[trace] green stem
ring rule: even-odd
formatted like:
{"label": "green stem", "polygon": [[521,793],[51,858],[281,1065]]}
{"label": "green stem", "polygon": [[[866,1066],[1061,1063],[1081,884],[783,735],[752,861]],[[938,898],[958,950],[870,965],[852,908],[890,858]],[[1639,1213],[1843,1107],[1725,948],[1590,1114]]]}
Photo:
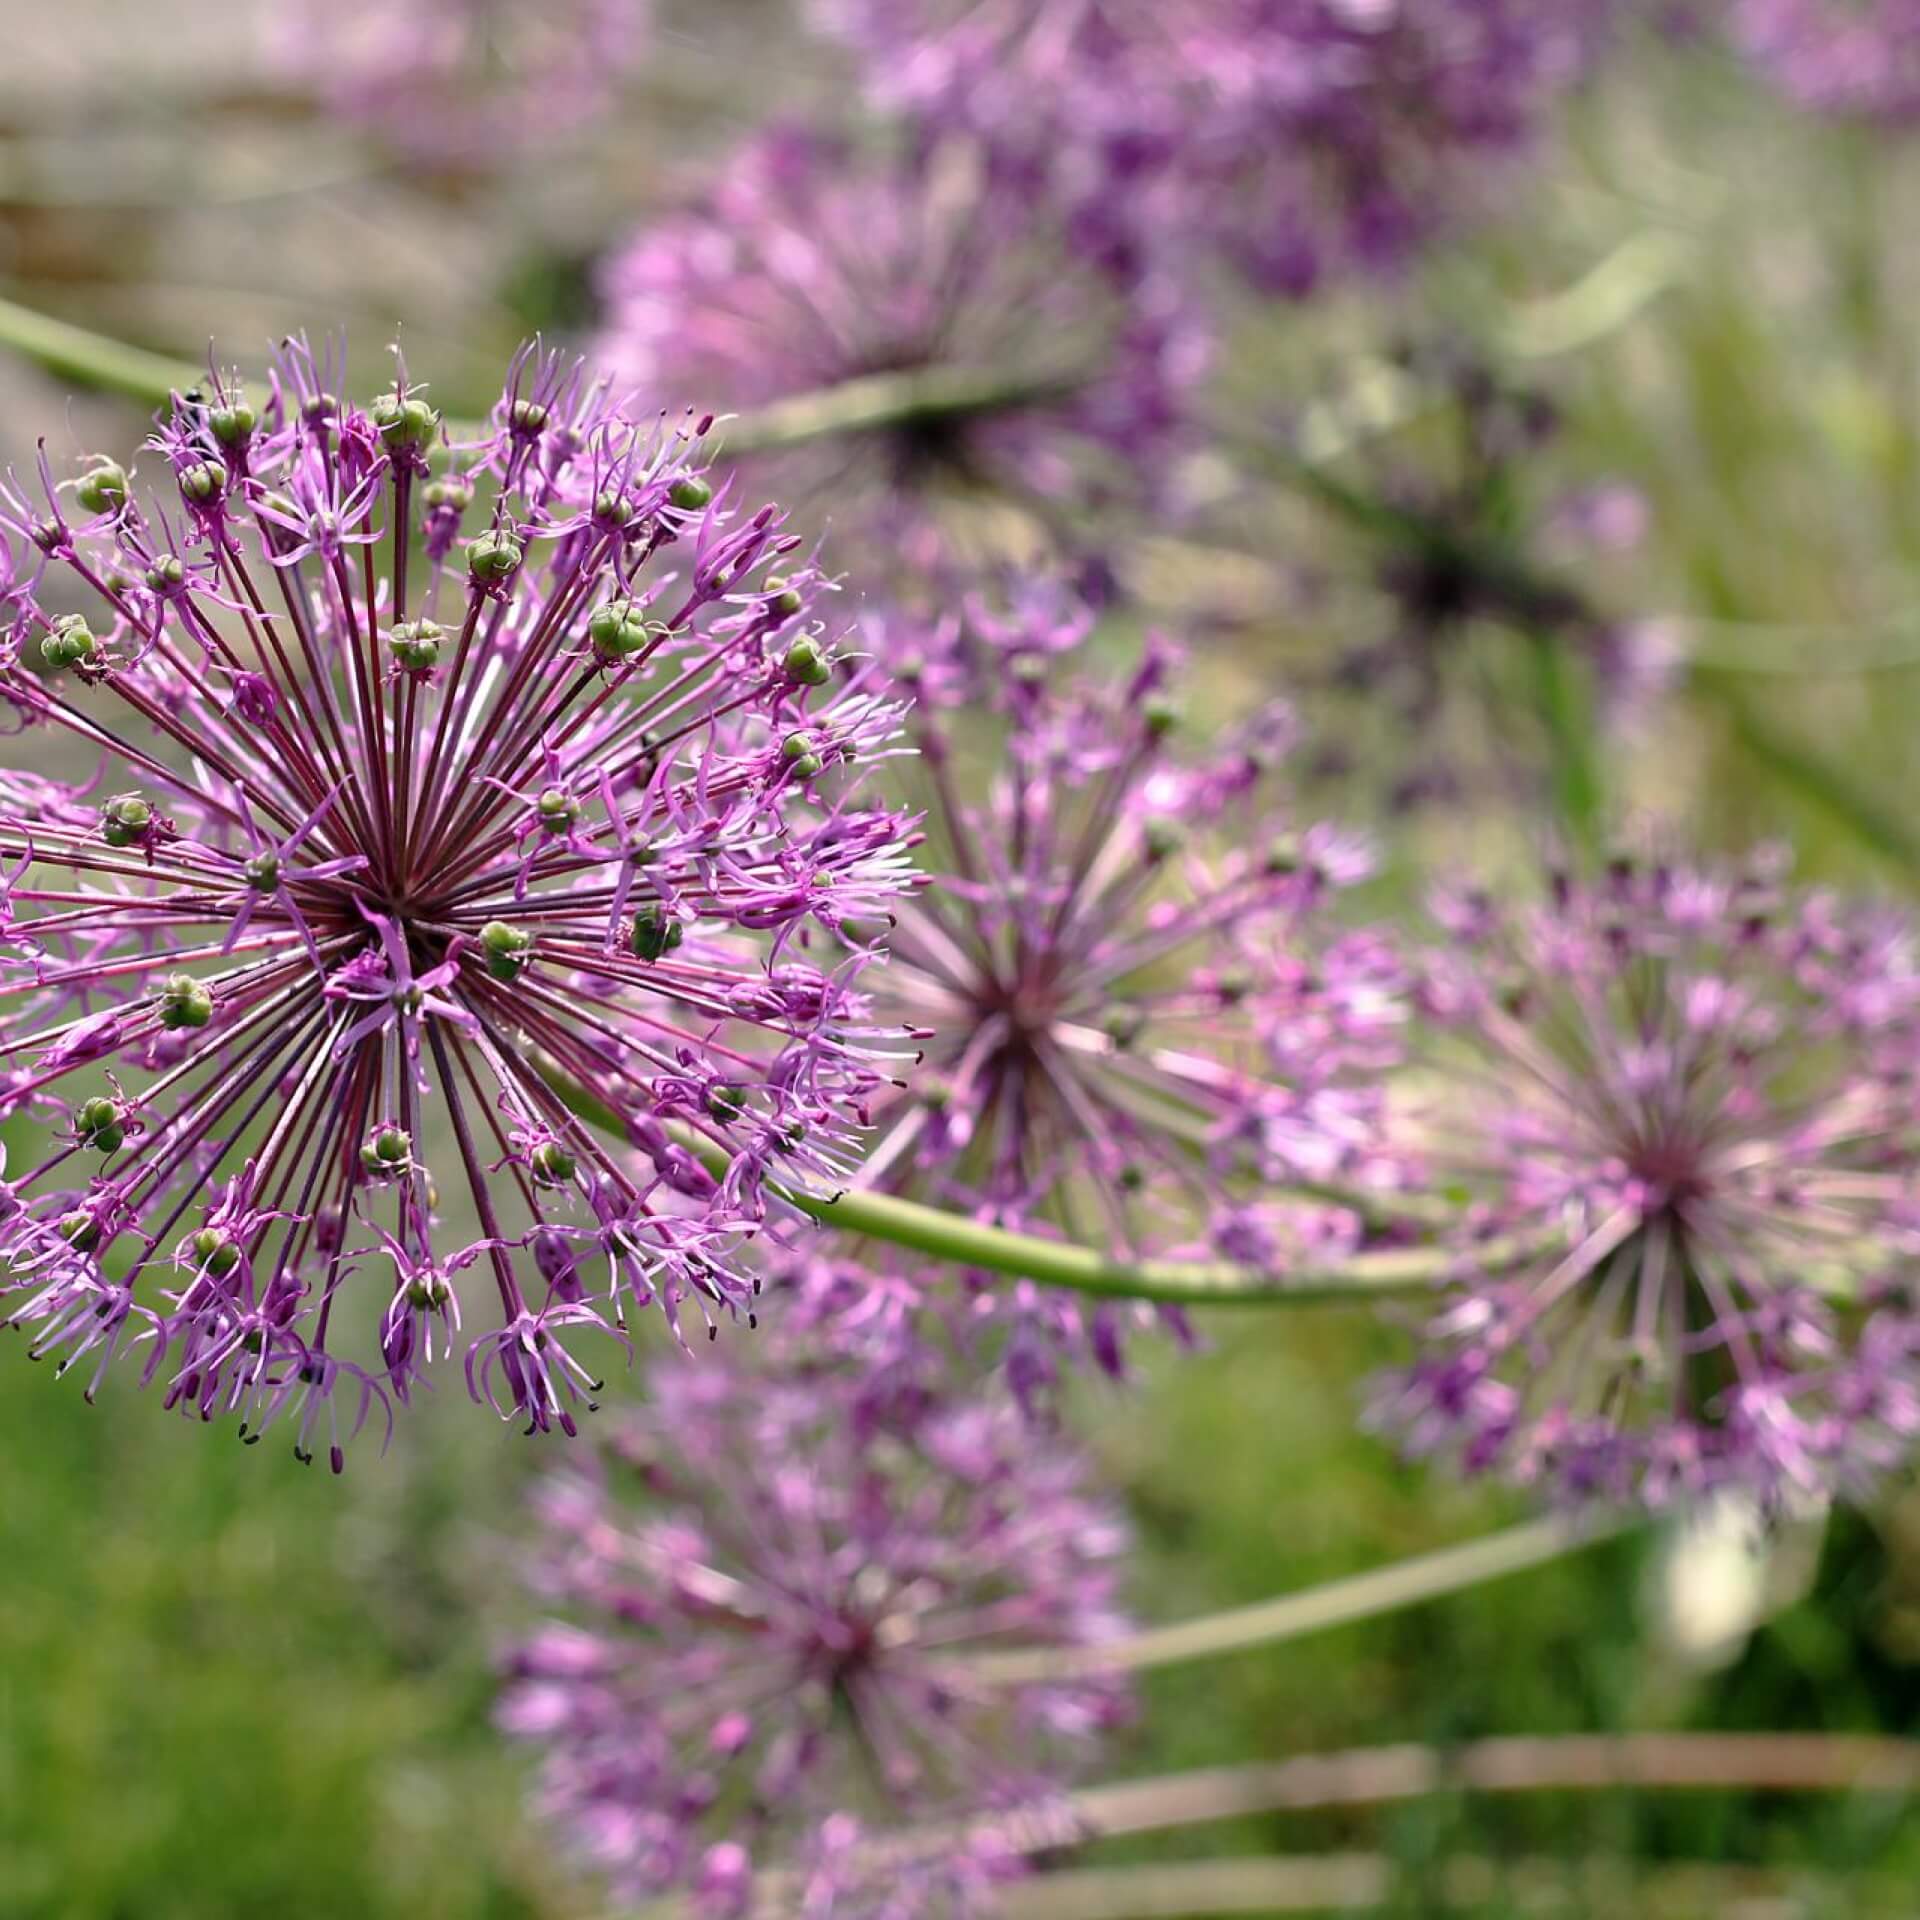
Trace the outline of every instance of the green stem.
{"label": "green stem", "polygon": [[[813,393],[792,396],[725,423],[724,445],[732,453],[782,449],[820,438],[874,428],[1003,410],[1060,394],[1076,384],[1072,373],[992,374],[961,369],[868,376]],[[194,385],[201,371],[188,363],[130,345],[10,301],[0,300],[0,346],[82,387],[117,393],[158,407],[175,391]],[[460,423],[450,423],[456,439]]]}
{"label": "green stem", "polygon": [[1392,1612],[1546,1563],[1624,1531],[1628,1522],[1616,1519],[1585,1523],[1559,1518],[1525,1524],[1476,1540],[1271,1600],[1085,1647],[1021,1649],[981,1656],[967,1663],[967,1674],[997,1684],[1014,1685],[1095,1674],[1149,1669],[1286,1641]]}

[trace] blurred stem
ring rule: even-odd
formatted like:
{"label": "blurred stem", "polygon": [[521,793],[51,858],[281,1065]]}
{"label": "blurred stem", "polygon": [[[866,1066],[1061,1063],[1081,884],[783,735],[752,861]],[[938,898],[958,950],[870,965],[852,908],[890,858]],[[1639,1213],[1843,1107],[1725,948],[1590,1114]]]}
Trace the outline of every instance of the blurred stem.
{"label": "blurred stem", "polygon": [[1603,814],[1603,794],[1595,744],[1591,703],[1580,683],[1579,670],[1564,644],[1548,632],[1533,628],[1525,635],[1531,651],[1537,702],[1552,748],[1552,785],[1559,817],[1575,843],[1589,854],[1598,848]]}
{"label": "blurred stem", "polygon": [[[821,391],[793,396],[725,423],[724,444],[733,453],[781,449],[825,437],[875,428],[1008,409],[1070,390],[1078,377],[1069,372],[994,374],[960,369],[865,376]],[[202,371],[184,361],[136,347],[10,301],[0,300],[0,347],[82,387],[114,393],[160,407],[173,391],[195,385]],[[471,423],[449,422],[449,431],[456,440],[471,430]]]}
{"label": "blurred stem", "polygon": [[1558,1516],[1522,1525],[1477,1540],[1259,1603],[1093,1645],[1024,1649],[982,1656],[967,1662],[966,1673],[996,1684],[1018,1685],[1098,1674],[1149,1669],[1286,1641],[1392,1612],[1537,1566],[1623,1532],[1630,1523],[1616,1517],[1586,1524]]}

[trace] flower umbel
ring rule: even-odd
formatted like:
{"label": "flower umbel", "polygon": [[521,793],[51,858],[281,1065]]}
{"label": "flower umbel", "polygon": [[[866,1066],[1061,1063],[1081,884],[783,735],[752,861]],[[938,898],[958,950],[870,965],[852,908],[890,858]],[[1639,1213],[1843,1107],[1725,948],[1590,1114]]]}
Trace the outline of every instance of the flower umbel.
{"label": "flower umbel", "polygon": [[[1460,1279],[1429,1331],[1430,1350],[1387,1397],[1382,1413],[1421,1450],[1454,1450],[1466,1464],[1588,1495],[1666,1502],[1729,1485],[1771,1501],[1791,1489],[1849,1483],[1886,1464],[1920,1432],[1920,1326],[1905,1269],[1920,1246],[1920,1191],[1912,1174],[1914,953],[1907,923],[1787,890],[1768,869],[1725,875],[1621,861],[1595,882],[1557,877],[1550,904],[1506,914],[1474,895],[1442,907],[1455,944],[1434,959],[1425,991],[1459,1067],[1434,1118],[1437,1160],[1453,1157],[1486,1197],[1459,1242]],[[1491,1263],[1476,1250],[1496,1239],[1509,1250]]]}
{"label": "flower umbel", "polygon": [[[174,402],[151,443],[173,496],[144,504],[126,478],[6,494],[0,518],[41,564],[11,609],[5,693],[29,720],[101,755],[100,771],[78,785],[9,777],[0,810],[0,856],[12,870],[0,981],[6,1106],[43,1126],[0,1225],[0,1281],[40,1353],[141,1354],[176,1406],[241,1415],[248,1438],[297,1410],[302,1440],[350,1381],[348,1427],[409,1391],[461,1322],[456,1275],[484,1266],[500,1305],[466,1367],[476,1394],[535,1428],[571,1428],[598,1369],[571,1349],[624,1342],[632,1307],[745,1311],[755,1288],[733,1256],[763,1217],[762,1177],[835,1185],[879,1070],[841,1031],[851,985],[903,876],[896,817],[823,804],[781,743],[804,729],[818,769],[883,748],[894,714],[807,619],[813,576],[773,507],[742,515],[698,473],[702,421],[634,420],[572,364],[524,353],[480,439],[446,453],[437,412],[405,374],[363,410],[296,341],[286,345],[258,411],[224,377]],[[449,1246],[438,1206],[457,1191],[466,1243]],[[803,957],[815,923],[835,934],[828,970]],[[42,610],[54,581],[86,614]]]}
{"label": "flower umbel", "polygon": [[1044,1802],[1128,1705],[1121,1682],[1081,1677],[995,1688],[969,1675],[968,1656],[1005,1645],[1085,1645],[1121,1631],[1113,1600],[1127,1533],[1116,1515],[1085,1490],[1081,1464],[1061,1447],[1039,1449],[1006,1401],[939,1399],[904,1428],[864,1419],[859,1371],[829,1356],[760,1341],[654,1369],[651,1406],[622,1427],[612,1449],[549,1480],[539,1498],[546,1526],[531,1575],[557,1616],[513,1650],[500,1722],[545,1747],[543,1805],[623,1899],[685,1888],[718,1914],[741,1912],[751,1873],[771,1868],[832,1876],[844,1890],[852,1820],[878,1829]]}

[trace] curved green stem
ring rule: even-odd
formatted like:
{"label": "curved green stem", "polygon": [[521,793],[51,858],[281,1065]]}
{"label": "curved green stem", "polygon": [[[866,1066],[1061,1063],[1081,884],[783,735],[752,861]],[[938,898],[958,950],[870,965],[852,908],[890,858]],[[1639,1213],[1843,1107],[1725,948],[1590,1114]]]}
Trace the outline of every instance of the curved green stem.
{"label": "curved green stem", "polygon": [[968,1675],[996,1684],[1022,1684],[1094,1674],[1144,1670],[1280,1642],[1392,1612],[1543,1564],[1625,1531],[1630,1522],[1614,1517],[1595,1522],[1555,1518],[1520,1525],[1490,1536],[1262,1602],[1088,1646],[1021,1649],[977,1657],[965,1663]]}
{"label": "curved green stem", "polygon": [[[724,423],[724,447],[731,453],[782,449],[836,434],[1006,409],[1069,391],[1077,376],[1061,370],[1013,375],[952,369],[865,376],[813,393],[792,396]],[[173,391],[193,385],[202,374],[193,364],[128,344],[0,298],[0,346],[82,387],[117,393],[159,407]],[[455,438],[461,437],[461,423],[450,423]]]}

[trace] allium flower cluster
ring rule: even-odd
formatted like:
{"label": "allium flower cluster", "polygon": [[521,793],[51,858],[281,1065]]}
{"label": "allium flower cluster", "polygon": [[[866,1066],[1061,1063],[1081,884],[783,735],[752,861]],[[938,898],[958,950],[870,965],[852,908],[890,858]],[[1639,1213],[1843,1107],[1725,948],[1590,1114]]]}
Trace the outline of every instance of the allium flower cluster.
{"label": "allium flower cluster", "polygon": [[1129,1704],[1122,1684],[1096,1675],[1004,1683],[973,1671],[974,1657],[1004,1647],[1083,1646],[1117,1635],[1116,1586],[1127,1534],[1116,1514],[1087,1490],[1081,1462],[1061,1447],[1040,1448],[1005,1399],[936,1400],[904,1426],[868,1421],[858,1369],[764,1336],[653,1370],[650,1402],[599,1460],[578,1457],[539,1494],[544,1526],[530,1574],[555,1616],[511,1653],[500,1723],[545,1747],[542,1802],[582,1855],[628,1901],[681,1889],[717,1915],[743,1912],[755,1872],[791,1874],[795,1896],[780,1911],[918,1914],[993,1868],[976,1848],[903,1876],[864,1844],[904,1825],[1043,1806]]}
{"label": "allium flower cluster", "polygon": [[1913,0],[1736,0],[1733,29],[1740,44],[1787,96],[1814,111],[1874,120],[1905,122],[1920,114],[1920,6]]}
{"label": "allium flower cluster", "polygon": [[262,15],[271,62],[293,82],[344,120],[372,128],[385,140],[429,165],[464,166],[553,138],[605,112],[648,49],[648,0],[542,0],[535,6],[491,0],[276,0]]}
{"label": "allium flower cluster", "polygon": [[[1078,672],[1071,652],[1091,622],[1069,599],[1029,586],[1002,609],[974,598],[965,617],[922,631],[918,654],[897,627],[877,646],[918,701],[912,721],[919,757],[901,764],[925,814],[931,887],[902,908],[888,967],[866,976],[876,1029],[907,1025],[923,1038],[921,1063],[876,1098],[874,1146],[858,1179],[1005,1224],[1136,1255],[1178,1247],[1266,1266],[1341,1248],[1359,1227],[1353,1211],[1317,1198],[1322,1187],[1375,1185],[1391,1173],[1381,1152],[1381,1073],[1398,1058],[1403,1012],[1397,964],[1379,937],[1334,922],[1339,896],[1370,869],[1367,845],[1329,824],[1301,824],[1286,812],[1278,773],[1294,732],[1286,710],[1272,706],[1199,746],[1183,737],[1180,652],[1155,637],[1129,673]],[[1050,1345],[1085,1342],[1109,1370],[1121,1367],[1117,1317],[1023,1283],[983,1294],[978,1310],[1014,1314],[1010,1365],[1024,1393],[1051,1380]]]}
{"label": "allium flower cluster", "polygon": [[851,519],[898,548],[909,570],[987,550],[992,516],[1011,504],[1047,530],[1069,509],[1129,504],[1164,490],[1185,437],[1187,395],[1206,363],[1206,338],[1184,293],[1165,275],[1112,280],[1065,258],[1056,214],[1023,176],[1000,169],[983,143],[960,136],[917,149],[867,153],[796,129],[765,135],[733,157],[695,206],[641,231],[610,259],[603,278],[609,316],[597,350],[605,361],[652,392],[695,395],[722,408],[756,407],[879,375],[938,383],[929,401],[787,457],[781,487],[790,498],[813,498],[837,526]]}
{"label": "allium flower cluster", "polygon": [[1727,1486],[1772,1502],[1792,1490],[1851,1484],[1889,1463],[1920,1433],[1920,1327],[1911,1275],[1920,1240],[1920,1182],[1914,1167],[1914,1015],[1920,987],[1909,924],[1787,888],[1767,865],[1731,875],[1620,861],[1597,881],[1557,878],[1550,899],[1528,912],[1502,912],[1478,895],[1442,903],[1451,945],[1434,957],[1425,989],[1429,1012],[1451,1037],[1452,1093],[1434,1113],[1435,1155],[1483,1195],[1458,1242],[1458,1283],[1428,1330],[1428,1350],[1382,1407],[1415,1445],[1573,1495],[1669,1502]]}
{"label": "allium flower cluster", "polygon": [[1351,568],[1362,575],[1363,594],[1346,595],[1347,579],[1308,578],[1308,609],[1344,637],[1320,676],[1331,698],[1328,733],[1337,736],[1318,764],[1333,773],[1355,764],[1391,768],[1387,797],[1394,807],[1541,786],[1550,743],[1528,741],[1514,715],[1538,704],[1543,671],[1589,694],[1608,728],[1629,731],[1669,685],[1678,651],[1665,622],[1617,618],[1590,587],[1600,563],[1636,546],[1646,532],[1647,507],[1636,491],[1615,483],[1543,487],[1541,471],[1559,431],[1559,412],[1546,394],[1508,382],[1478,357],[1439,343],[1404,347],[1399,355],[1422,390],[1444,401],[1404,437],[1371,451],[1355,477],[1322,464],[1311,472],[1315,504],[1361,542]]}
{"label": "allium flower cluster", "polygon": [[1612,0],[1035,0],[813,0],[816,17],[859,50],[879,95],[923,124],[982,136],[1010,161],[1043,166],[1071,201],[1074,233],[1096,258],[1125,261],[1203,238],[1222,244],[1262,286],[1299,296],[1344,270],[1395,265],[1478,194],[1488,163],[1525,148],[1551,106],[1586,73]]}
{"label": "allium flower cluster", "polygon": [[[735,1256],[764,1214],[763,1179],[836,1186],[881,1068],[844,1026],[867,941],[906,882],[897,817],[816,794],[826,770],[885,755],[896,715],[807,617],[815,576],[773,507],[742,514],[698,472],[703,421],[633,420],[575,365],[528,351],[475,440],[444,450],[440,417],[404,372],[365,408],[297,341],[287,344],[258,410],[224,377],[175,400],[149,445],[159,476],[150,501],[116,461],[92,460],[77,480],[0,493],[0,520],[13,538],[1,687],[49,767],[64,739],[93,767],[77,779],[0,775],[3,1108],[31,1125],[4,1191],[0,1284],[33,1352],[101,1374],[123,1354],[183,1412],[238,1415],[249,1439],[279,1423],[306,1454],[404,1400],[474,1321],[465,1378],[499,1414],[571,1432],[599,1365],[647,1304],[713,1317],[749,1310],[755,1285]],[[834,935],[825,968],[805,958],[811,928]]]}

